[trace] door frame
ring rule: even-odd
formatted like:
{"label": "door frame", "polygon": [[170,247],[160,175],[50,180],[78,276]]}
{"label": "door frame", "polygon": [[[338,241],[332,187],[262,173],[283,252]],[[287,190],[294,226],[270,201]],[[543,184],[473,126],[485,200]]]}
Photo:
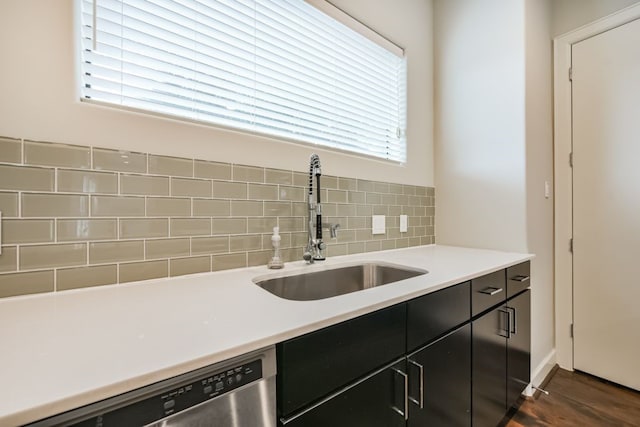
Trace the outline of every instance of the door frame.
{"label": "door frame", "polygon": [[640,18],[640,2],[596,21],[554,38],[554,194],[554,234],[555,318],[556,362],[564,369],[573,370],[573,339],[571,335],[571,326],[573,322],[573,257],[570,251],[570,242],[573,232],[572,185],[572,171],[569,160],[572,149],[572,93],[569,72],[571,65],[571,49],[574,44]]}

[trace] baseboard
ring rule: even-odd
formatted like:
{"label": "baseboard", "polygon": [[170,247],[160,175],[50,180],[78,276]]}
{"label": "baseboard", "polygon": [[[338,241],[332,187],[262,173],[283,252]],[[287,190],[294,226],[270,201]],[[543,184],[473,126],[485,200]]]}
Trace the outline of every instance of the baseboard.
{"label": "baseboard", "polygon": [[524,395],[529,397],[533,396],[535,391],[533,387],[540,387],[545,381],[556,365],[556,352],[555,347],[531,373],[532,380],[523,393]]}

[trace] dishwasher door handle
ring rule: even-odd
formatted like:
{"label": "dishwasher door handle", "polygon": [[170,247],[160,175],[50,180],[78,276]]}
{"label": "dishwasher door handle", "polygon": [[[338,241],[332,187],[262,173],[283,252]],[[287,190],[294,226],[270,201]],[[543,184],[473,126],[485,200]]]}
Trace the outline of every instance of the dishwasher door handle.
{"label": "dishwasher door handle", "polygon": [[408,386],[408,375],[404,372],[399,369],[395,368],[391,368],[394,373],[403,377],[404,387],[404,392],[403,390],[404,395],[403,400],[404,406],[403,410],[400,409],[392,405],[392,409],[400,415],[404,417],[405,421],[408,420],[408,412],[409,400],[408,391],[409,393]]}

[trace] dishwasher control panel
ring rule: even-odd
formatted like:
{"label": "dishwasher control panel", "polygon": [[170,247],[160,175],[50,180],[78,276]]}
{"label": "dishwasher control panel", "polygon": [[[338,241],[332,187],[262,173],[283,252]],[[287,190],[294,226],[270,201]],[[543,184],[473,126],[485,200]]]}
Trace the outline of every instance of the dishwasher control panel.
{"label": "dishwasher control panel", "polygon": [[163,416],[168,416],[208,400],[214,398],[259,379],[262,377],[261,362],[259,359],[251,362],[224,370],[188,384],[173,389],[155,397],[155,403],[151,403],[164,410]]}
{"label": "dishwasher control panel", "polygon": [[[69,424],[63,425],[82,427],[112,427],[141,426],[149,424],[225,394],[262,378],[262,359],[258,359],[232,366],[222,370],[210,371],[190,380],[170,386],[159,391],[157,385],[153,385],[98,403],[103,405],[104,410],[97,413],[90,410],[86,411],[93,414],[89,417],[77,422],[73,421]],[[125,399],[132,394],[144,396],[140,400],[128,403],[126,407],[119,407],[115,401]],[[109,410],[108,400],[114,400],[114,408]],[[144,393],[145,389],[150,389],[148,393]],[[168,379],[163,383],[173,381]]]}

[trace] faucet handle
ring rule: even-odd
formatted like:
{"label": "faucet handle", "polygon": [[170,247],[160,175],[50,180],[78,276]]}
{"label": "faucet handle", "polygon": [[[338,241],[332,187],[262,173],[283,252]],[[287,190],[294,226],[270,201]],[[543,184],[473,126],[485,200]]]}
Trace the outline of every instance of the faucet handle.
{"label": "faucet handle", "polygon": [[324,223],[323,222],[322,227],[330,230],[330,237],[332,238],[336,238],[337,236],[337,231],[340,227],[340,224]]}

